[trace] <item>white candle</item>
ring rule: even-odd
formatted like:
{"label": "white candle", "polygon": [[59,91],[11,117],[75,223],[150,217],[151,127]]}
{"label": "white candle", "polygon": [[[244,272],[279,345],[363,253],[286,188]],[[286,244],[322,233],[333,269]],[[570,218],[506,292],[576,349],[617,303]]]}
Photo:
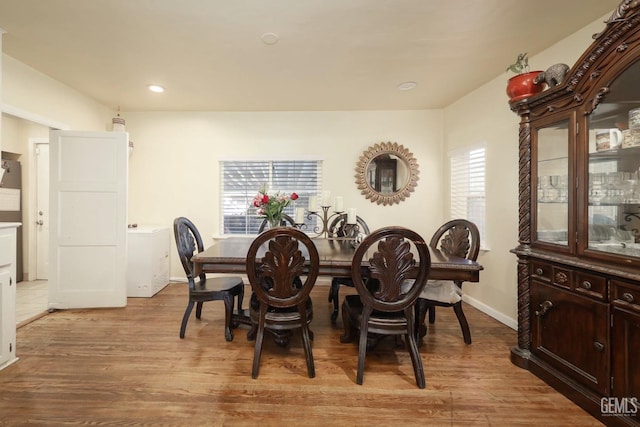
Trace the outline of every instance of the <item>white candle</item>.
{"label": "white candle", "polygon": [[335,212],[343,212],[344,208],[343,203],[343,197],[341,196],[336,196],[334,202],[334,208]]}
{"label": "white candle", "polygon": [[322,206],[330,206],[331,204],[330,199],[331,195],[330,191],[323,191],[322,196]]}
{"label": "white candle", "polygon": [[350,208],[348,209],[347,222],[349,224],[356,224],[357,221],[356,208]]}
{"label": "white candle", "polygon": [[310,196],[309,199],[309,206],[308,208],[309,212],[317,212],[318,210],[317,206],[318,202],[318,197],[316,196]]}
{"label": "white candle", "polygon": [[295,223],[298,224],[303,224],[304,222],[304,208],[298,207],[295,210]]}

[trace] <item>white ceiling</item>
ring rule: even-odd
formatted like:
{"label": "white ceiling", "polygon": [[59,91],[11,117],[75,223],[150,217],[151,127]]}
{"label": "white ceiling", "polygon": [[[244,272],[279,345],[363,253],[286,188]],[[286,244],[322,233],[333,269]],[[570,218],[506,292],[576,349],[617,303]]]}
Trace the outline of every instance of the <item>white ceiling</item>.
{"label": "white ceiling", "polygon": [[[3,52],[110,107],[124,111],[278,111],[317,110],[384,110],[441,108],[501,74],[521,51],[534,55],[617,7],[618,0],[193,0],[0,0],[0,28],[4,29]],[[269,31],[278,35],[279,41],[271,46],[262,42],[261,36]],[[150,82],[167,87],[164,94],[153,94],[145,88]],[[418,83],[415,89],[401,92],[396,86],[409,80]]]}

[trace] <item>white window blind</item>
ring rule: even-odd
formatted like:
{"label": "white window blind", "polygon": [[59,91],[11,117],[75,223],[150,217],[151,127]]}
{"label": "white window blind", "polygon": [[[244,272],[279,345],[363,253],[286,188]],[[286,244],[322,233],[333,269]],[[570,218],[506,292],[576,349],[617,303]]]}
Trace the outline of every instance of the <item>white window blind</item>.
{"label": "white window blind", "polygon": [[308,208],[309,196],[318,194],[321,190],[322,178],[322,161],[316,160],[236,160],[232,161],[221,161],[221,199],[222,215],[221,228],[222,234],[257,234],[263,218],[256,216],[256,209],[252,206],[253,198],[264,185],[270,193],[281,192],[288,194],[295,192],[299,197],[295,202],[291,202],[284,212],[294,219],[295,206]]}
{"label": "white window blind", "polygon": [[477,148],[462,150],[458,150],[450,154],[450,158],[451,204],[450,209],[452,218],[461,218],[466,219],[476,224],[480,232],[482,245],[485,239],[485,147]]}

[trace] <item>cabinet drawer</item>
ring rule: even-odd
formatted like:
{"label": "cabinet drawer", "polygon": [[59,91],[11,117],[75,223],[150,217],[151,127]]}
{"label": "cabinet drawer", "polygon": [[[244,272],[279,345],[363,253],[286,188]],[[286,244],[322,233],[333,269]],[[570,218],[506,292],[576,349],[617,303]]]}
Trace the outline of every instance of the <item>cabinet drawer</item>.
{"label": "cabinet drawer", "polygon": [[640,288],[636,285],[615,280],[611,280],[611,297],[612,303],[616,306],[623,307],[640,312]]}
{"label": "cabinet drawer", "polygon": [[550,282],[552,277],[552,272],[553,268],[551,265],[539,262],[532,262],[531,266],[532,268],[531,275],[535,278],[546,282]]}
{"label": "cabinet drawer", "polygon": [[575,288],[576,292],[605,301],[607,298],[607,281],[605,277],[581,272],[575,272]]}

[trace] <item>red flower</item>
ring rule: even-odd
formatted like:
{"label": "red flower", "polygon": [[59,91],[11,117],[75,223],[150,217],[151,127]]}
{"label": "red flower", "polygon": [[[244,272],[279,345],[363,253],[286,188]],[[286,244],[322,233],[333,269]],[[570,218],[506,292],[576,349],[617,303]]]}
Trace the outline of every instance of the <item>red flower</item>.
{"label": "red flower", "polygon": [[293,192],[290,197],[292,201],[293,200],[294,200],[298,199],[299,195],[298,197],[297,193]]}
{"label": "red flower", "polygon": [[269,201],[269,196],[266,194],[264,194],[262,198],[262,202],[263,204],[267,204]]}

